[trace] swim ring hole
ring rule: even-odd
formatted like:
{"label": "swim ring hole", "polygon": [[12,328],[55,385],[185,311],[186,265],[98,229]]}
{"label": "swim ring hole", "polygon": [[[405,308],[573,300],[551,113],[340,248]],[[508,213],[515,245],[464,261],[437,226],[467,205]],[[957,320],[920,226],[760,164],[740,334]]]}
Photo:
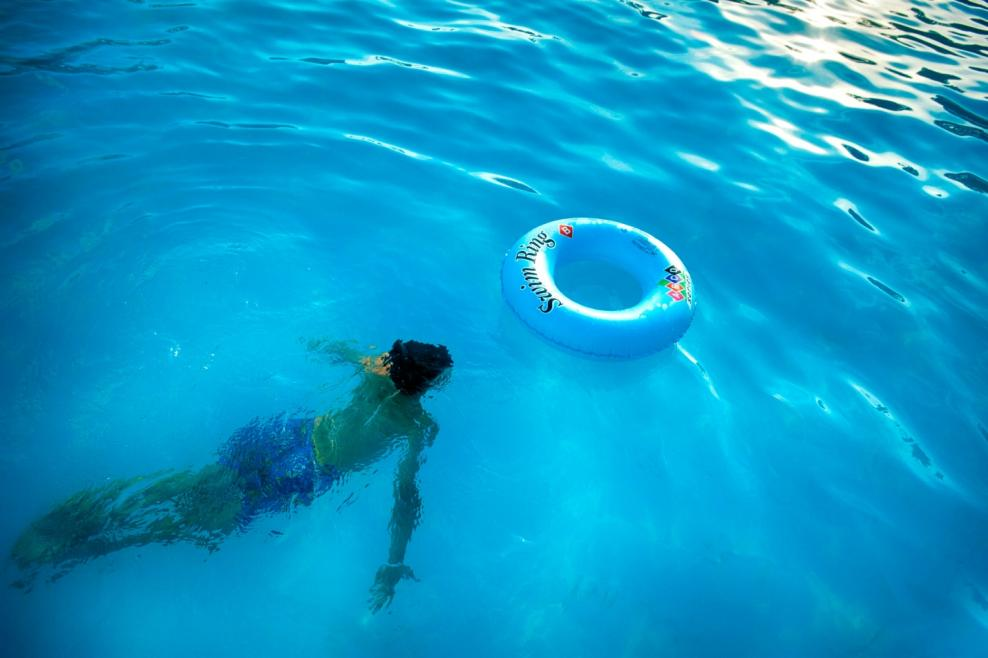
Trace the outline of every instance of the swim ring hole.
{"label": "swim ring hole", "polygon": [[642,300],[644,292],[638,279],[618,263],[595,259],[582,258],[557,264],[554,274],[555,281],[560,291],[575,302],[593,308],[606,311],[623,310],[636,305]]}

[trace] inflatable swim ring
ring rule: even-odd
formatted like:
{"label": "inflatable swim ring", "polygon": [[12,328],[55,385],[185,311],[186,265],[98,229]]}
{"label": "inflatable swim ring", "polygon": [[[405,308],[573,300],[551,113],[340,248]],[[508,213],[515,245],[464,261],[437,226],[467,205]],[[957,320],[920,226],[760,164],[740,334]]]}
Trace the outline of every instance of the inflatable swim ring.
{"label": "inflatable swim ring", "polygon": [[[682,262],[671,249],[650,234],[628,225],[604,219],[572,218],[547,223],[529,230],[504,256],[501,273],[502,294],[514,313],[535,332],[551,342],[580,353],[607,358],[634,358],[662,350],[680,339],[691,323],[695,307],[691,277]],[[628,272],[640,286],[644,296],[635,305],[618,310],[604,310],[580,304],[558,287],[555,276],[558,268],[579,261],[596,261],[610,264]]]}

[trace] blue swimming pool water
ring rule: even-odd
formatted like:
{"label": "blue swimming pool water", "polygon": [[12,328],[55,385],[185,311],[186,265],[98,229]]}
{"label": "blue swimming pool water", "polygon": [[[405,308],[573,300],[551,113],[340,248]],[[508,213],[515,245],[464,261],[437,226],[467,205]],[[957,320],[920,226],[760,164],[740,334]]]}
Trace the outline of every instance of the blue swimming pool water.
{"label": "blue swimming pool water", "polygon": [[[390,609],[371,616],[366,592],[385,559],[394,457],[351,479],[307,508],[264,519],[213,554],[184,544],[127,550],[84,564],[56,582],[0,594],[5,656],[980,656],[988,644],[988,229],[988,8],[983,1],[669,2],[136,2],[5,2],[0,10],[0,261],[3,547],[9,547],[29,522],[74,491],[121,476],[207,464],[224,438],[256,416],[330,410],[347,398],[354,378],[306,351],[309,338],[350,339],[383,347],[398,337],[444,342],[457,361],[453,377],[426,405],[441,428],[419,477],[425,511],[406,558],[421,582],[403,582]],[[535,224],[568,216],[606,217],[642,227],[673,247],[692,271],[700,308],[679,348],[634,363],[597,363],[555,351],[519,326],[499,299],[498,263],[513,239]],[[5,583],[19,578],[7,559]]]}

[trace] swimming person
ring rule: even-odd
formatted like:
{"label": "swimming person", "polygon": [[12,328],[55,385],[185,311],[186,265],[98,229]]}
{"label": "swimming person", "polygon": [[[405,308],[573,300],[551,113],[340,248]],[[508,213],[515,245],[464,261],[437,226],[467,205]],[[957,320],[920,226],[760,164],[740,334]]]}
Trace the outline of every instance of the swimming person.
{"label": "swimming person", "polygon": [[346,407],[310,419],[281,415],[253,422],[237,430],[218,450],[218,461],[197,471],[169,471],[123,479],[79,491],[30,525],[13,546],[12,558],[29,576],[14,585],[27,586],[42,567],[56,567],[55,580],[80,563],[130,546],[187,541],[215,552],[226,535],[245,529],[258,516],[288,511],[299,505],[309,505],[345,474],[363,470],[403,445],[404,452],[397,466],[393,488],[394,502],[390,522],[390,545],[386,563],[377,570],[369,604],[374,613],[391,603],[398,581],[416,576],[404,562],[407,545],[420,517],[421,504],[416,477],[426,447],[432,444],[439,426],[421,404],[422,394],[444,380],[453,363],[446,346],[397,339],[389,351],[377,356],[365,356],[344,342],[311,341],[309,349],[329,356],[334,363],[346,363],[358,367],[361,377]]}

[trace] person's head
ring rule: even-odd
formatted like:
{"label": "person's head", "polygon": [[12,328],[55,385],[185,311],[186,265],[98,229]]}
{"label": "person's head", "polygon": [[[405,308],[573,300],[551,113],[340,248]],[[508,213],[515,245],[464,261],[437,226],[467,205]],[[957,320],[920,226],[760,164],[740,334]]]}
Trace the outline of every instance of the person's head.
{"label": "person's head", "polygon": [[435,345],[412,340],[407,341],[396,340],[385,358],[390,378],[400,392],[409,395],[418,395],[424,392],[446,371],[454,364],[447,348],[441,345]]}

